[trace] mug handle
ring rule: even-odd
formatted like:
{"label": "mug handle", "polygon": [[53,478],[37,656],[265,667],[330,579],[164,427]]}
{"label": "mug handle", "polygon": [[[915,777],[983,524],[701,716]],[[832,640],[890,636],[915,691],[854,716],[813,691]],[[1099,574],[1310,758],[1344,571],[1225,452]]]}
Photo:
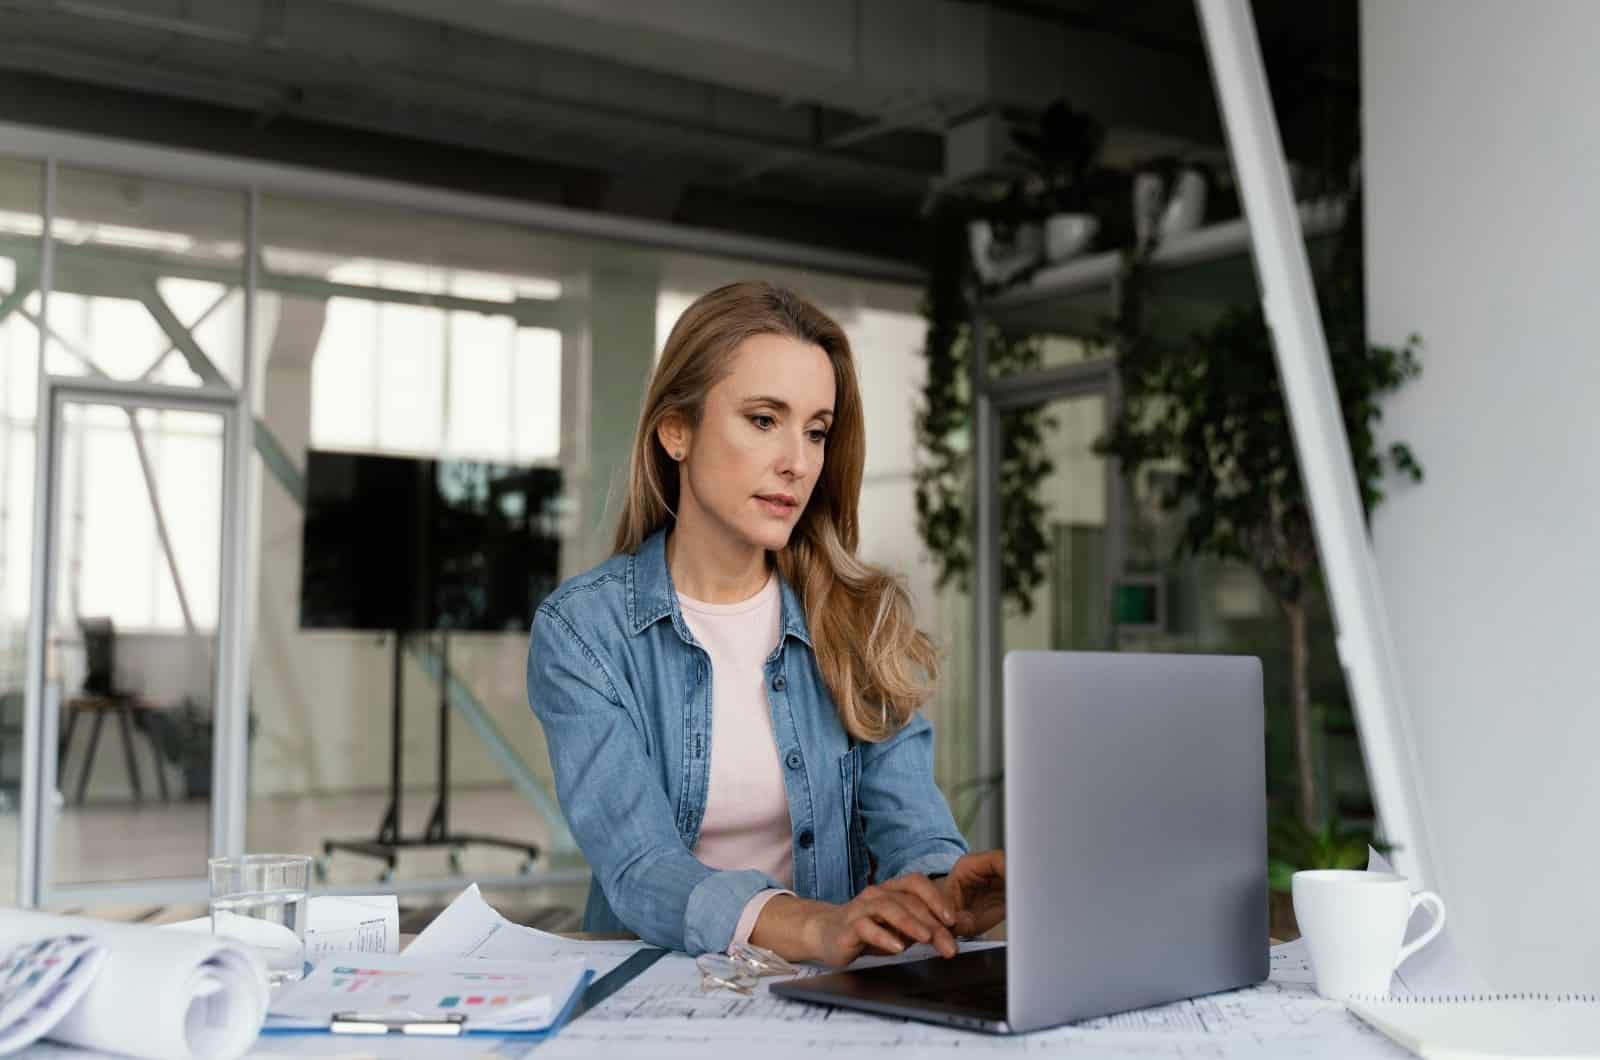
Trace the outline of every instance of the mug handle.
{"label": "mug handle", "polygon": [[1430,891],[1421,891],[1411,897],[1410,909],[1413,914],[1419,905],[1429,905],[1434,915],[1433,923],[1419,938],[1402,948],[1395,962],[1396,968],[1438,935],[1444,926],[1446,919],[1445,905],[1439,895]]}

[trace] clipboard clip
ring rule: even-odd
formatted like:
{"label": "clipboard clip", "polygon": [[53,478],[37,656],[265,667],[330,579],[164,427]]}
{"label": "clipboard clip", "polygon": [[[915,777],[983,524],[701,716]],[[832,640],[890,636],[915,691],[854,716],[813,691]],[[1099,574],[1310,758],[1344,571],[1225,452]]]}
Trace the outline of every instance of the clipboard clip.
{"label": "clipboard clip", "polygon": [[416,1013],[341,1011],[331,1014],[329,1029],[331,1033],[357,1035],[382,1035],[392,1033],[417,1036],[456,1037],[464,1034],[467,1017],[463,1014],[450,1014],[437,1018],[428,1018]]}

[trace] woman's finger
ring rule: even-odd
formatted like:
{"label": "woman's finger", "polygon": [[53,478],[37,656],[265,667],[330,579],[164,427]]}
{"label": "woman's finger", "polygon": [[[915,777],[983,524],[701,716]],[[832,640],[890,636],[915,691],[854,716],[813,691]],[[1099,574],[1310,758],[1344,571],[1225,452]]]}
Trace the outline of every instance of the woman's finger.
{"label": "woman's finger", "polygon": [[913,874],[893,879],[882,885],[883,889],[913,894],[922,899],[925,905],[947,925],[954,921],[954,911],[944,893],[930,880],[923,874]]}
{"label": "woman's finger", "polygon": [[892,928],[909,941],[926,942],[931,939],[934,927],[930,914],[920,915],[908,904],[895,895],[885,894],[873,902],[868,904],[867,911],[875,920]]}
{"label": "woman's finger", "polygon": [[952,934],[915,895],[891,892],[883,896],[882,901],[896,903],[895,914],[901,918],[907,918],[916,929],[914,933],[908,931],[906,919],[895,919],[890,923],[913,941],[930,943],[941,956],[952,957],[960,950]]}
{"label": "woman's finger", "polygon": [[883,885],[883,889],[903,899],[905,904],[929,930],[929,935],[918,940],[930,942],[942,956],[953,956],[960,950],[948,926],[955,921],[953,910],[947,919],[943,914],[949,909],[946,900],[936,886],[924,876],[918,875],[898,878]]}
{"label": "woman's finger", "polygon": [[900,938],[869,916],[864,915],[851,922],[850,928],[861,941],[883,953],[898,954],[906,948]]}

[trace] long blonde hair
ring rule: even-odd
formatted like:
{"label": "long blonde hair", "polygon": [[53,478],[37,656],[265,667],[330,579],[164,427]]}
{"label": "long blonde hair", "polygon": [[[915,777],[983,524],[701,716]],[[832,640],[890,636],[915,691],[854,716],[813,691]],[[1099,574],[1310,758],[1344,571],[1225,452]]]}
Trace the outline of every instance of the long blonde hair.
{"label": "long blonde hair", "polygon": [[714,289],[687,308],[674,325],[651,381],[631,450],[627,487],[616,536],[615,551],[634,553],[648,536],[672,522],[678,499],[678,467],[658,441],[658,428],[671,415],[698,425],[710,390],[730,373],[733,354],[746,339],[759,334],[780,334],[823,349],[835,373],[836,401],[821,477],[786,546],[775,554],[778,570],[800,598],[818,664],[846,731],[857,740],[880,741],[901,728],[930,693],[937,678],[938,655],[930,639],[916,627],[909,594],[898,578],[857,558],[859,500],[865,452],[864,420],[852,353],[844,330],[823,312],[793,292],[762,282],[743,282]]}

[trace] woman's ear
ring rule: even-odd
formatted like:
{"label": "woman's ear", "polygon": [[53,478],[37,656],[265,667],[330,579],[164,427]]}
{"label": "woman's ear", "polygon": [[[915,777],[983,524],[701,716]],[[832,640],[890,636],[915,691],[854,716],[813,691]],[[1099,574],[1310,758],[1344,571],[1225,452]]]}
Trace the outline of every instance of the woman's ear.
{"label": "woman's ear", "polygon": [[657,426],[657,439],[670,457],[674,460],[680,462],[686,458],[692,433],[681,416],[669,415]]}

